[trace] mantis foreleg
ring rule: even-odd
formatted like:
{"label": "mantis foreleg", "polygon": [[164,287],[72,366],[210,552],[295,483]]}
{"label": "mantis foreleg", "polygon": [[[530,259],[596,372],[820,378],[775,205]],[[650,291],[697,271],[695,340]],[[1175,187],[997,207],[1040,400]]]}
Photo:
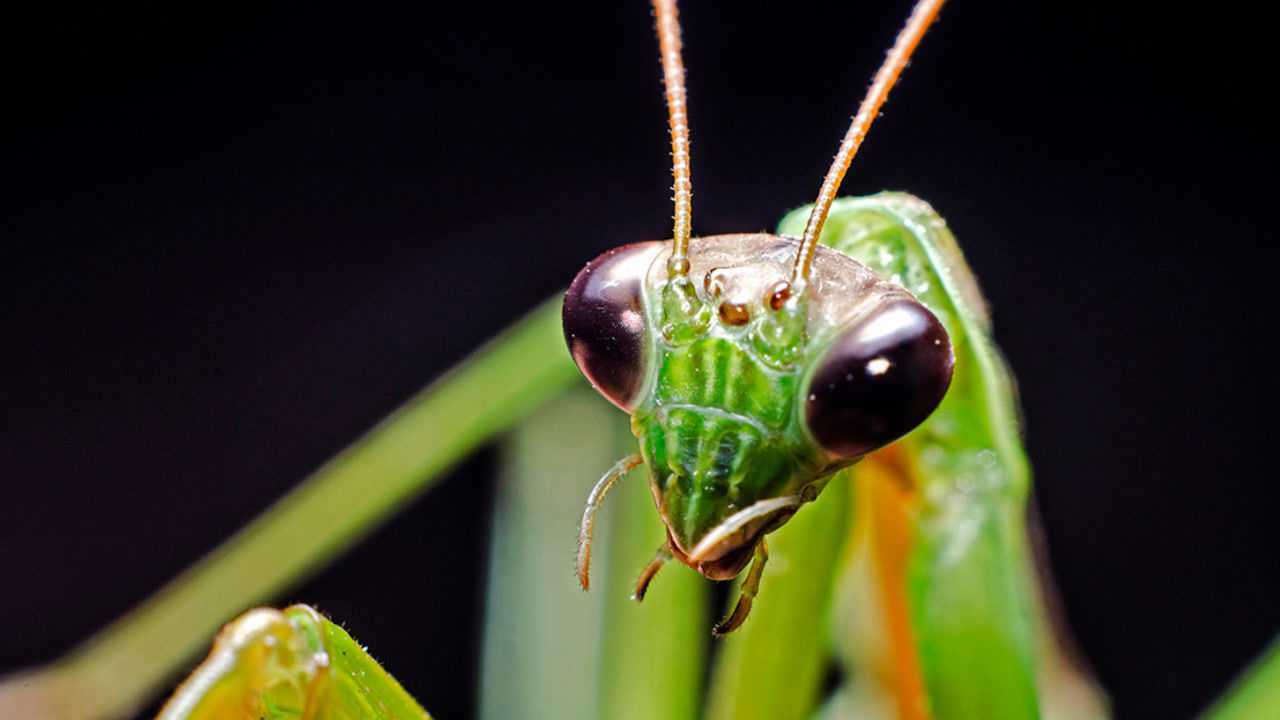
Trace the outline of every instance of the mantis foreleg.
{"label": "mantis foreleg", "polygon": [[647,564],[638,577],[631,598],[639,603],[643,600],[653,579],[665,564],[672,559],[673,555],[669,545],[664,542],[655,553],[653,559]]}
{"label": "mantis foreleg", "polygon": [[758,593],[763,572],[769,557],[766,540],[762,538],[756,548],[753,560],[739,591],[739,597],[731,614],[713,628],[713,635],[722,636],[738,628],[747,618],[751,610],[754,600]]}

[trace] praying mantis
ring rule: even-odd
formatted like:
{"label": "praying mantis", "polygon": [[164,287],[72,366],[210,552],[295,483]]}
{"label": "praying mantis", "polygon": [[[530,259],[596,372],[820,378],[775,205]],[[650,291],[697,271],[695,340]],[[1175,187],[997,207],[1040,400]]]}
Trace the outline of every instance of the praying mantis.
{"label": "praying mantis", "polygon": [[[872,680],[865,686],[840,688],[823,709],[834,717],[885,707],[898,716],[1024,717],[1053,713],[1046,689],[1062,682],[1051,677],[1057,656],[1037,592],[1023,525],[1029,478],[1014,429],[1012,388],[997,355],[986,344],[987,322],[978,293],[943,224],[925,204],[903,195],[835,200],[841,169],[819,197],[832,213],[801,211],[786,217],[777,233],[783,239],[803,236],[802,243],[781,243],[794,256],[825,258],[818,245],[834,244],[887,285],[881,296],[904,292],[923,304],[946,330],[946,341],[954,348],[955,374],[940,406],[921,429],[847,470],[813,479],[834,483],[805,498],[805,484],[778,496],[790,503],[770,510],[795,511],[795,517],[776,527],[777,516],[764,517],[776,534],[772,562],[792,574],[810,554],[815,535],[846,524],[857,541],[829,551],[829,587],[801,618],[816,619],[827,596],[848,594],[865,618],[834,618],[835,654],[845,668]],[[330,529],[337,538],[379,514],[411,485],[434,473],[561,390],[574,376],[559,345],[560,308],[553,302],[489,348],[490,354],[452,375],[318,475],[312,491],[295,496],[255,526],[258,539],[275,531],[276,546],[289,545],[286,521],[337,506],[344,516]],[[726,643],[724,658],[759,641],[776,611],[788,608],[784,587],[810,578],[768,576],[765,565],[748,572],[739,608],[758,604],[750,617],[735,611],[721,630],[742,626]],[[240,584],[241,575],[260,571],[247,560],[256,545],[245,539],[175,586],[167,597],[200,597],[200,591]],[[275,580],[244,583],[243,596],[259,598],[328,549],[285,551],[274,563]],[[689,242],[687,277],[701,277],[715,269],[699,263],[699,238],[688,238],[688,193],[677,174],[677,237]],[[120,631],[147,626],[167,638],[209,624],[197,618],[173,616],[169,626],[144,610]],[[730,328],[762,322],[758,317],[741,324],[742,313],[764,309],[756,296],[754,303],[725,300],[714,310]],[[367,477],[370,463],[389,486],[345,496],[334,478]],[[879,107],[875,103],[862,112],[837,163],[847,164]],[[918,40],[940,3],[924,2],[904,35],[907,46]],[[439,416],[462,430],[425,439],[419,429]],[[671,57],[673,5],[659,2],[659,27],[668,27],[664,61]],[[117,714],[136,699],[103,691],[105,714]],[[720,291],[726,298],[762,288],[729,277]],[[797,317],[801,292],[784,293],[770,285],[770,298],[782,292],[778,310],[789,306]],[[686,543],[671,540],[687,564],[698,565],[702,556]],[[909,49],[879,85],[882,103]],[[958,533],[977,554],[952,557]],[[698,301],[710,299],[715,283],[691,288]],[[734,674],[728,669],[715,675],[716,688],[732,685]],[[687,301],[696,322],[700,311],[683,289],[673,304]],[[147,649],[156,667],[179,661]],[[225,616],[225,609],[209,605],[196,614]],[[758,257],[780,251],[757,240]],[[669,93],[679,81],[679,70],[667,73]],[[665,266],[673,277],[682,266],[679,258]],[[967,431],[981,437],[978,445],[965,445]],[[580,573],[585,586],[587,555],[583,552]],[[658,601],[664,576],[647,602]],[[106,635],[97,652],[113,651]],[[69,672],[72,684],[91,673]],[[395,488],[395,476],[413,477]],[[666,288],[689,287],[666,279]],[[307,525],[306,538],[322,537]],[[853,450],[842,461],[863,457]],[[658,623],[649,632],[668,632]]]}

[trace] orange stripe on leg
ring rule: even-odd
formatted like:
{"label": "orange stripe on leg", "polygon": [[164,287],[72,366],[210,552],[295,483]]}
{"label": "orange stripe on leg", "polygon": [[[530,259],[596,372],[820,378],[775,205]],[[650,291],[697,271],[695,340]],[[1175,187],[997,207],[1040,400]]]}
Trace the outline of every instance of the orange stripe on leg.
{"label": "orange stripe on leg", "polygon": [[909,561],[916,501],[915,485],[903,454],[893,445],[870,456],[858,468],[858,504],[865,510],[860,514],[869,525],[868,544],[889,643],[889,664],[881,680],[893,691],[901,720],[928,720],[927,700],[913,632],[907,594],[907,565]]}

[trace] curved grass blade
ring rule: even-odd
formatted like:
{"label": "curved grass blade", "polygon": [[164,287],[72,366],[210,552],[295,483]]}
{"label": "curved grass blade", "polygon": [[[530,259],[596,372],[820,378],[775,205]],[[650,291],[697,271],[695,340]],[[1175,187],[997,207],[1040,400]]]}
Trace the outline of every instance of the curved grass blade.
{"label": "curved grass blade", "polygon": [[223,720],[227,718],[255,718],[262,720],[429,720],[429,715],[349,634],[308,606],[296,604],[282,612],[265,608],[253,609],[226,626],[219,634],[210,655],[179,688],[160,713],[157,720]]}
{"label": "curved grass blade", "polygon": [[127,716],[159,690],[175,671],[194,656],[219,626],[246,608],[276,595],[368,533],[398,507],[427,488],[457,461],[575,381],[579,374],[563,348],[559,297],[550,300],[419,394],[224,543],[138,607],[48,669],[18,675],[0,683],[0,716],[86,720]]}

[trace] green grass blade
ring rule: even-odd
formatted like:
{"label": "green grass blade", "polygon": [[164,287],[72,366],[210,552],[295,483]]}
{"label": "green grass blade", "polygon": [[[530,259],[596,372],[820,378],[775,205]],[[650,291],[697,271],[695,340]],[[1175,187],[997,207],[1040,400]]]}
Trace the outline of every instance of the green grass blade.
{"label": "green grass blade", "polygon": [[831,655],[827,629],[836,576],[840,566],[840,556],[849,536],[850,474],[843,473],[832,480],[817,501],[804,507],[782,528],[768,536],[770,560],[765,570],[759,595],[743,628],[725,638],[714,670],[707,715],[710,720],[741,720],[808,717],[818,705],[824,668]]}
{"label": "green grass blade", "polygon": [[1243,720],[1247,719],[1280,717],[1280,639],[1276,639],[1259,659],[1255,661],[1233,685],[1202,717],[1206,720]]}
{"label": "green grass blade", "polygon": [[503,455],[508,464],[497,498],[489,578],[481,702],[481,718],[663,718],[669,720],[698,717],[708,625],[706,614],[707,583],[690,570],[670,566],[658,577],[643,605],[629,600],[632,581],[665,537],[642,469],[619,481],[597,519],[591,593],[582,593],[573,572],[573,548],[581,512],[593,482],[622,455],[636,451],[625,417],[585,387],[539,410],[514,433]]}
{"label": "green grass blade", "polygon": [[[574,576],[572,558],[582,503],[598,473],[613,464],[621,453],[615,442],[626,418],[584,385],[535,412],[504,444],[502,455],[504,465],[495,503],[486,605],[480,717],[494,720],[597,717],[597,691],[605,594],[600,590],[582,593]],[[601,533],[600,550],[607,545],[607,533]]]}
{"label": "green grass blade", "polygon": [[559,297],[546,303],[424,391],[319,470],[247,526],[152,597],[47,670],[22,675],[0,684],[0,717],[111,718],[127,715],[160,689],[168,679],[203,647],[218,627],[247,607],[272,597],[349,546],[480,444],[512,425],[574,381],[578,374],[562,345]]}
{"label": "green grass blade", "polygon": [[[597,586],[606,594],[606,616],[603,628],[604,642],[600,716],[611,720],[692,719],[699,717],[703,685],[704,667],[711,626],[707,611],[710,585],[704,578],[677,562],[670,562],[654,579],[642,604],[630,599],[636,578],[666,538],[665,530],[655,508],[645,468],[639,468],[620,481],[609,498],[609,512],[598,526],[610,535],[610,548],[597,556],[606,561],[593,563],[604,581]],[[630,437],[630,452],[635,451],[635,439]]]}

